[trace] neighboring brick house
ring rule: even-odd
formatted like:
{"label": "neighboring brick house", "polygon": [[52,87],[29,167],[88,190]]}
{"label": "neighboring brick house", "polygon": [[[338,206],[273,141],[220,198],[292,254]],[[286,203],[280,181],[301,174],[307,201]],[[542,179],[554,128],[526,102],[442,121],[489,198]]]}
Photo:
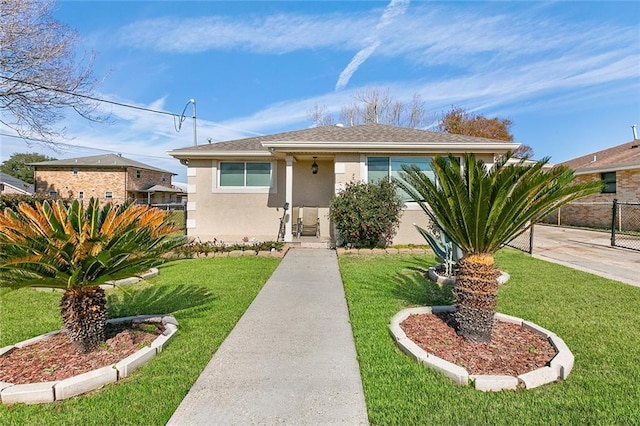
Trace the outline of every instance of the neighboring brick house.
{"label": "neighboring brick house", "polygon": [[0,173],[0,194],[11,194],[28,195],[33,193],[34,189],[34,185],[23,181],[13,176],[4,173]]}
{"label": "neighboring brick house", "polygon": [[30,164],[34,167],[35,191],[36,193],[64,198],[79,199],[97,198],[103,202],[121,203],[125,201],[132,201],[142,204],[161,204],[182,203],[183,191],[172,185],[172,178],[175,173],[164,170],[114,154],[108,154],[95,156],[39,162]]}
{"label": "neighboring brick house", "polygon": [[574,170],[578,181],[601,180],[604,185],[602,192],[563,206],[561,210],[548,217],[545,222],[565,225],[604,228],[611,228],[613,200],[616,199],[621,202],[640,202],[640,138],[632,141],[570,160],[561,164]]}

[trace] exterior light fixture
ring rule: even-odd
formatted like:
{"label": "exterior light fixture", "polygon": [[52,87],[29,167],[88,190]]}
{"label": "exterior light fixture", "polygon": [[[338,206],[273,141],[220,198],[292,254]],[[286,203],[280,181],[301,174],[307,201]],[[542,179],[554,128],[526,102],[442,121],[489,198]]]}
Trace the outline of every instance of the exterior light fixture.
{"label": "exterior light fixture", "polygon": [[316,156],[314,156],[313,159],[314,159],[313,163],[311,167],[312,174],[317,174],[318,172],[318,164],[316,162]]}

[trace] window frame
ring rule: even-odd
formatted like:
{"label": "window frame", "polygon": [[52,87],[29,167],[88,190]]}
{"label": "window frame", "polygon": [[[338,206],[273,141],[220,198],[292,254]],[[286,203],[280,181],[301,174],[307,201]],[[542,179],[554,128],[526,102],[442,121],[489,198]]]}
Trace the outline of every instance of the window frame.
{"label": "window frame", "polygon": [[84,192],[83,190],[79,190],[78,193],[78,199],[84,199]]}
{"label": "window frame", "polygon": [[105,199],[113,199],[113,191],[105,191],[104,196]]}
{"label": "window frame", "polygon": [[[220,160],[214,163],[214,170],[215,174],[214,179],[215,184],[213,188],[213,192],[240,193],[276,193],[277,171],[277,164],[275,161],[253,160]],[[263,185],[247,186],[247,164],[269,164],[269,185]],[[243,163],[243,185],[222,185],[223,164],[228,164],[231,163]]]}
{"label": "window frame", "polygon": [[[616,170],[611,172],[603,172],[600,174],[600,178],[603,184],[604,184],[601,193],[606,194],[615,194],[617,191],[617,174]],[[610,189],[611,185],[613,186],[613,190]],[[612,175],[614,179],[610,179]],[[606,178],[609,177],[609,179]]]}
{"label": "window frame", "polygon": [[[383,158],[387,158],[387,173],[386,178],[390,180],[392,177],[397,176],[397,173],[401,170],[394,170],[393,167],[394,161],[397,165],[399,163],[397,159],[408,159],[412,158],[424,160],[428,158],[429,168],[428,172],[433,174],[431,166],[433,155],[368,155],[366,158],[365,171],[366,169],[366,182],[371,182],[369,175],[370,172],[369,167],[369,163],[371,158],[379,159]],[[419,208],[418,204],[409,197],[400,196],[409,210],[414,210]],[[415,164],[417,163],[405,162],[401,162],[402,165],[407,164]],[[401,193],[405,191],[398,189]],[[435,176],[433,176],[434,180]]]}

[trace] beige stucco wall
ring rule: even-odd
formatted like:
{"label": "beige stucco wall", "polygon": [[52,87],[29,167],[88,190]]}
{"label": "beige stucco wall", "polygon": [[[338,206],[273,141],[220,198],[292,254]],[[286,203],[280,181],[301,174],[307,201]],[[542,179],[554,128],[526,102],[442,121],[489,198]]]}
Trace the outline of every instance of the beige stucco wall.
{"label": "beige stucco wall", "polygon": [[[286,197],[286,162],[282,160],[271,160],[276,184],[269,190],[236,190],[217,187],[218,160],[191,160],[189,164],[188,176],[187,233],[189,237],[198,238],[204,241],[216,239],[234,243],[245,238],[263,241],[276,239]],[[321,236],[329,235],[330,230],[328,213],[329,201],[333,194],[333,163],[329,160],[316,160],[319,167],[318,174],[314,175],[310,172],[313,159],[293,162],[293,206],[310,206],[319,207],[319,215]],[[234,158],[224,161],[250,161],[255,159]]]}
{"label": "beige stucco wall", "polygon": [[112,201],[118,203],[125,201],[126,193],[125,188],[126,172],[123,168],[78,169],[78,173],[74,174],[72,168],[67,167],[63,168],[53,168],[45,170],[35,170],[35,176],[36,184],[35,189],[36,193],[48,195],[51,191],[56,191],[60,197],[69,198],[78,198],[79,191],[84,191],[84,198],[88,199],[92,197],[105,201],[105,192],[111,191],[113,195]]}
{"label": "beige stucco wall", "polygon": [[[282,208],[285,202],[286,180],[286,160],[246,158],[227,158],[223,161],[272,161],[276,185],[268,192],[235,191],[217,188],[217,160],[203,160],[191,159],[189,163],[188,176],[187,232],[189,237],[198,238],[204,241],[216,239],[228,242],[241,241],[244,237],[262,241],[275,239],[278,233],[278,227],[284,212]],[[329,219],[329,201],[347,182],[360,181],[366,177],[365,155],[354,153],[338,153],[332,158],[317,158],[318,174],[311,174],[312,157],[308,155],[301,159],[297,157],[293,163],[293,206],[318,206],[321,235],[334,237],[332,226]],[[414,228],[413,223],[425,225],[427,217],[416,204],[408,204],[403,213],[397,235],[394,239],[393,244],[425,244],[424,240]],[[493,162],[494,154],[478,155],[478,157],[489,163]],[[380,157],[386,154],[375,154]]]}

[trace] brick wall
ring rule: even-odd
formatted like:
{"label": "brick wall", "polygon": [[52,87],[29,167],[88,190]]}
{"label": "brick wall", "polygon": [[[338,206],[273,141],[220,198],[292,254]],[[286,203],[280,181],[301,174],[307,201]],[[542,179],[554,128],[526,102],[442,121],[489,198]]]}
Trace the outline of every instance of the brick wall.
{"label": "brick wall", "polygon": [[[76,174],[71,167],[45,169],[43,170],[37,169],[35,173],[36,187],[35,192],[46,195],[53,191],[57,192],[58,196],[65,198],[80,198],[80,191],[83,191],[85,199],[93,198],[97,198],[101,201],[111,201],[120,203],[126,200],[126,192],[125,188],[126,172],[124,168],[110,168],[90,169],[78,168]],[[112,199],[108,200],[105,196],[109,190],[112,194]]]}
{"label": "brick wall", "polygon": [[[121,203],[131,198],[130,191],[139,191],[157,185],[171,187],[172,174],[144,169],[115,167],[111,168],[77,168],[76,174],[73,167],[60,167],[43,170],[38,169],[35,173],[36,185],[36,192],[47,195],[52,191],[57,192],[58,196],[65,198],[80,198],[80,191],[84,192],[84,199],[99,198],[101,202],[110,201],[117,203]],[[153,198],[151,202],[172,202],[171,196],[159,194]],[[112,192],[112,199],[105,198],[106,192]],[[138,196],[143,202],[148,201],[145,193],[144,196]]]}
{"label": "brick wall", "polygon": [[170,188],[172,185],[171,181],[172,175],[168,173],[163,173],[161,172],[143,169],[129,168],[127,175],[127,191],[139,191],[150,187],[154,185],[162,185]]}
{"label": "brick wall", "polygon": [[[544,223],[548,223],[564,225],[601,228],[611,228],[613,199],[617,199],[621,202],[640,202],[640,169],[616,171],[616,193],[602,193],[583,198],[577,201],[563,206],[560,210],[553,213],[543,220]],[[576,176],[576,181],[581,182],[601,179],[601,173],[595,173]]]}

